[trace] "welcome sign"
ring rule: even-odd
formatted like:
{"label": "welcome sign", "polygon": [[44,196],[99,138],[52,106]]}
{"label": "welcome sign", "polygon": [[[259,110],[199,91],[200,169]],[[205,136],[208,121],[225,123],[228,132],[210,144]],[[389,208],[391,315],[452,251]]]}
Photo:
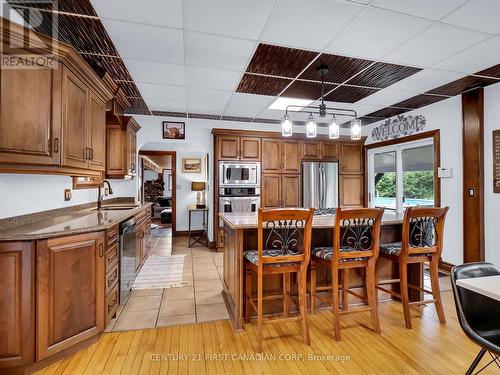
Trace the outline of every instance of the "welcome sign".
{"label": "welcome sign", "polygon": [[426,125],[426,120],[423,115],[413,116],[408,116],[400,115],[393,119],[389,119],[381,125],[373,129],[371,134],[371,138],[376,141],[383,141],[413,134],[424,129]]}

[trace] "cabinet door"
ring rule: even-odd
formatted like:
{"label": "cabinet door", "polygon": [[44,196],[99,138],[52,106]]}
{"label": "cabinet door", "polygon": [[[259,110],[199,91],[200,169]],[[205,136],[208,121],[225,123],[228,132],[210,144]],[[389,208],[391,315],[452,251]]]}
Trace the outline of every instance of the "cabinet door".
{"label": "cabinet door", "polygon": [[320,153],[320,142],[316,141],[302,141],[302,158],[307,159],[320,159],[321,154]]}
{"label": "cabinet door", "polygon": [[300,180],[301,181],[300,175],[282,175],[281,183],[282,207],[301,207],[300,191],[301,192]]}
{"label": "cabinet door", "polygon": [[90,141],[89,145],[90,149],[89,168],[93,170],[104,171],[105,167],[106,149],[105,151],[106,143],[105,106],[105,104],[91,94],[90,101],[90,113],[89,118],[90,122],[89,126],[90,134]]}
{"label": "cabinet door", "polygon": [[281,145],[282,149],[282,162],[283,168],[282,173],[301,173],[301,147],[299,141],[291,141],[283,140]]}
{"label": "cabinet door", "polygon": [[262,173],[281,173],[281,139],[262,139]]}
{"label": "cabinet door", "polygon": [[240,160],[251,161],[261,161],[261,138],[245,137],[241,137],[240,142]]}
{"label": "cabinet door", "polygon": [[35,249],[32,242],[8,242],[0,244],[0,342],[0,374],[4,368],[26,365],[34,361],[34,345],[35,330],[34,311],[35,307],[34,284],[34,259]]}
{"label": "cabinet door", "polygon": [[340,203],[341,207],[364,207],[364,175],[340,175]]}
{"label": "cabinet door", "polygon": [[267,175],[262,175],[261,203],[263,208],[277,208],[281,207],[281,174],[269,174]]}
{"label": "cabinet door", "polygon": [[324,159],[338,159],[338,143],[336,142],[321,142],[321,158]]}
{"label": "cabinet door", "polygon": [[54,165],[60,165],[60,118],[58,108],[60,89],[60,70],[38,68],[40,69],[0,69],[0,162],[11,163]]}
{"label": "cabinet door", "polygon": [[124,175],[128,173],[127,163],[128,165],[128,154],[126,148],[127,140],[120,125],[107,125],[106,132],[107,135],[106,140],[106,177],[111,178],[123,178]]}
{"label": "cabinet door", "polygon": [[218,138],[218,160],[239,160],[240,138],[235,136],[222,136]]}
{"label": "cabinet door", "polygon": [[63,113],[64,141],[63,164],[67,166],[83,168],[88,168],[89,150],[88,111],[89,93],[87,88],[78,77],[68,70],[64,68],[65,74],[63,88]]}
{"label": "cabinet door", "polygon": [[340,173],[345,173],[347,174],[352,173],[354,174],[359,173],[363,173],[363,145],[356,143],[345,143],[340,145]]}
{"label": "cabinet door", "polygon": [[41,360],[98,334],[104,330],[104,317],[105,303],[104,299],[105,281],[104,250],[104,232],[91,233],[57,238],[39,241],[37,247],[37,360]]}

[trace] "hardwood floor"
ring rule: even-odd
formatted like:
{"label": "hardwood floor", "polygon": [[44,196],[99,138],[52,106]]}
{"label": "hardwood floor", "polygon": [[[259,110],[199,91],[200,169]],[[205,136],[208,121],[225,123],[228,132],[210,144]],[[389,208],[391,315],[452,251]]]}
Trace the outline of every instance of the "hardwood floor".
{"label": "hardwood floor", "polygon": [[[447,325],[440,325],[433,305],[425,307],[422,313],[412,308],[413,330],[405,329],[401,305],[396,302],[381,303],[379,309],[382,334],[377,336],[371,329],[369,313],[342,316],[342,342],[333,341],[333,325],[331,313],[324,311],[309,317],[311,342],[309,347],[303,345],[299,325],[291,322],[264,326],[264,357],[257,357],[256,352],[257,339],[255,322],[245,325],[245,333],[234,333],[228,320],[144,330],[105,333],[97,343],[37,373],[46,375],[53,374],[259,374],[406,374],[463,374],[479,350],[477,346],[468,340],[459,327],[451,292],[444,292],[443,296]],[[499,368],[492,364],[483,374],[499,374]],[[485,364],[489,357],[485,356],[481,364]],[[343,356],[344,360],[336,360],[336,356]]]}

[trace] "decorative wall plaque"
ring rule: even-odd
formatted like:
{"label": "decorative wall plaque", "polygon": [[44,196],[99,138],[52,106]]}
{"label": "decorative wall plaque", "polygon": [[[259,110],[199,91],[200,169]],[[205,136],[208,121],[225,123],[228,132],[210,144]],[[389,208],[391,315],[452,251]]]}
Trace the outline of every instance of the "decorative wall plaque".
{"label": "decorative wall plaque", "polygon": [[494,130],[492,138],[493,140],[493,189],[494,193],[500,193],[500,130]]}
{"label": "decorative wall plaque", "polygon": [[423,115],[413,116],[408,116],[400,115],[395,118],[386,120],[386,122],[379,126],[374,128],[371,134],[372,140],[379,141],[383,141],[413,134],[424,129],[426,125],[426,120]]}

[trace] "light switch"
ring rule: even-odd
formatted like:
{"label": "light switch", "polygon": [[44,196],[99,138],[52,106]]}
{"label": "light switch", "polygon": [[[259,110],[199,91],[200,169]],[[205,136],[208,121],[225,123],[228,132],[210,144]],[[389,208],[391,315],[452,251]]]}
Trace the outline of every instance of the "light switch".
{"label": "light switch", "polygon": [[470,197],[474,197],[475,195],[475,188],[471,187],[468,190],[468,194]]}

